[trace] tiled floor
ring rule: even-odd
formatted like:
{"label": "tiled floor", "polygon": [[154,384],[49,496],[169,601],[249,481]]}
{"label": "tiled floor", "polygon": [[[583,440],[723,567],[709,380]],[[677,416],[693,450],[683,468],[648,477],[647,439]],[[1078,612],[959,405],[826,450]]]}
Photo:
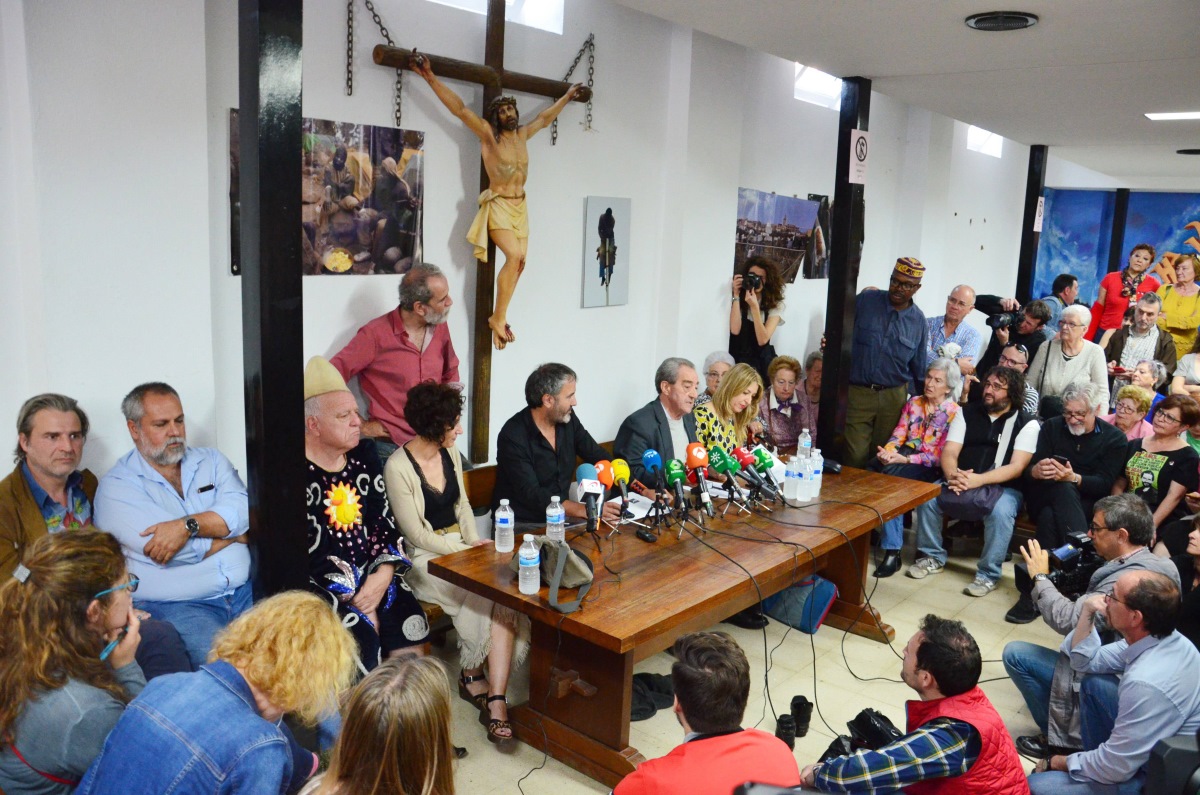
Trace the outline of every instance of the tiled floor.
{"label": "tiled floor", "polygon": [[[817,760],[837,733],[846,733],[846,723],[865,707],[874,707],[904,729],[904,703],[914,692],[899,681],[900,652],[924,615],[931,613],[962,620],[978,642],[984,660],[983,675],[983,688],[1004,719],[1012,735],[1036,733],[1036,727],[999,660],[1004,645],[1011,640],[1023,640],[1056,647],[1061,639],[1041,621],[1022,626],[1005,623],[1002,616],[1016,600],[1011,563],[1005,564],[1001,585],[987,597],[973,598],[961,592],[973,578],[979,543],[958,541],[945,571],[917,582],[903,573],[879,581],[871,601],[896,631],[894,648],[825,627],[812,637],[772,621],[765,632],[767,648],[774,649],[767,681],[776,712],[786,712],[792,696],[802,694],[817,703],[808,736],[797,740],[795,754],[800,767]],[[504,752],[489,744],[473,710],[465,701],[453,698],[453,741],[470,749],[469,757],[457,763],[456,782],[459,793],[517,793],[517,779],[529,774],[521,785],[525,793],[564,794],[608,792],[608,788],[519,742]],[[722,624],[719,628],[732,634],[747,652],[753,676],[750,698],[743,724],[774,732],[775,723],[764,694],[764,634]],[[682,740],[682,730],[669,709],[631,726],[630,743],[649,759],[667,753]],[[641,663],[637,670],[669,674],[672,658],[663,652]],[[512,702],[524,699],[528,670],[517,670],[509,693]],[[457,672],[453,632],[446,648],[437,653]],[[910,542],[904,553],[906,566],[914,560]]]}

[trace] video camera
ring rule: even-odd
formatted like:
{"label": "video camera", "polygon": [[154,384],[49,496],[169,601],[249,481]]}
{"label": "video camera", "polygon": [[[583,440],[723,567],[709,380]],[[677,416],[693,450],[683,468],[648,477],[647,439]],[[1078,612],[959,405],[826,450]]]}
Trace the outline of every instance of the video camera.
{"label": "video camera", "polygon": [[1068,533],[1068,542],[1061,547],[1048,551],[1051,568],[1048,578],[1063,595],[1075,599],[1087,592],[1091,577],[1106,561],[1095,551],[1092,539],[1085,532]]}
{"label": "video camera", "polygon": [[1024,316],[1024,307],[1020,307],[1011,311],[988,315],[985,320],[986,325],[994,329],[1008,329],[1019,324],[1022,320]]}

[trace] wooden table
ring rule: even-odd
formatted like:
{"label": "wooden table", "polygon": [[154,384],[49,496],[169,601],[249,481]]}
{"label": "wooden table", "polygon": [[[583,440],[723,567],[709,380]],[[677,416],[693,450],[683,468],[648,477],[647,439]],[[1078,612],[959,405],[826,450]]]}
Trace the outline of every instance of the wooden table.
{"label": "wooden table", "polygon": [[[634,664],[670,647],[678,636],[710,627],[760,598],[746,573],[722,554],[730,556],[753,574],[764,597],[776,593],[814,571],[837,584],[840,594],[824,623],[881,641],[894,638],[894,631],[865,600],[870,530],[878,525],[877,511],[887,520],[937,496],[939,486],[848,468],[840,475],[825,475],[821,499],[831,502],[804,508],[773,507],[771,515],[735,518],[731,509],[724,519],[708,520],[713,531],[700,536],[709,546],[687,533],[677,540],[678,528],[662,533],[655,544],[642,542],[627,527],[612,542],[601,540],[602,557],[591,537],[574,538],[572,546],[590,555],[597,575],[581,611],[566,616],[550,608],[545,587],[535,596],[521,595],[508,562],[511,556],[482,546],[431,560],[429,572],[527,615],[532,619],[529,701],[509,711],[517,738],[611,787],[645,759],[628,741]],[[808,549],[778,543],[776,537]],[[575,597],[572,591],[561,594],[564,601]],[[869,506],[838,504],[832,502],[859,502]]]}

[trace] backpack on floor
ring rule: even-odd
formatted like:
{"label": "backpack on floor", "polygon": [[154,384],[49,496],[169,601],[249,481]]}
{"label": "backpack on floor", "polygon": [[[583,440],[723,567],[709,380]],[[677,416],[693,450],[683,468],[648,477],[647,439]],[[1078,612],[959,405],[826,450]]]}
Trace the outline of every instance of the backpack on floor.
{"label": "backpack on floor", "polygon": [[815,634],[824,621],[838,594],[837,586],[819,575],[812,576],[762,601],[763,612],[770,617],[808,634]]}

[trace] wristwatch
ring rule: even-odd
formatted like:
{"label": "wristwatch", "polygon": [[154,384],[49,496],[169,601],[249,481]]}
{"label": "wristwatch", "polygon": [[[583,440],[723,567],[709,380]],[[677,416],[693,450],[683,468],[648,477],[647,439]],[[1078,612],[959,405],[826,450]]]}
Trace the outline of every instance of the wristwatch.
{"label": "wristwatch", "polygon": [[1039,573],[1033,576],[1033,582],[1044,581],[1049,581],[1049,576],[1045,573]]}
{"label": "wristwatch", "polygon": [[185,517],[185,527],[191,540],[197,537],[201,528],[197,519],[192,516]]}

